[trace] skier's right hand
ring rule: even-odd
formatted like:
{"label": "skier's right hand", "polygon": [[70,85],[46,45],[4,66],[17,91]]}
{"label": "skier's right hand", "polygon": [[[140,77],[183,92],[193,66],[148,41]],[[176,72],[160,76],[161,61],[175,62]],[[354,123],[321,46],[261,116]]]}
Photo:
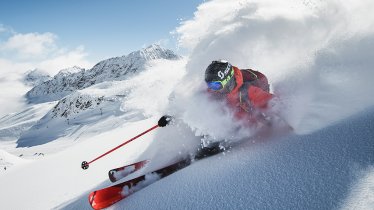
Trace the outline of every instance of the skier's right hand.
{"label": "skier's right hand", "polygon": [[169,124],[172,120],[173,119],[172,117],[168,115],[165,115],[161,117],[158,122],[158,126],[163,127],[164,127]]}

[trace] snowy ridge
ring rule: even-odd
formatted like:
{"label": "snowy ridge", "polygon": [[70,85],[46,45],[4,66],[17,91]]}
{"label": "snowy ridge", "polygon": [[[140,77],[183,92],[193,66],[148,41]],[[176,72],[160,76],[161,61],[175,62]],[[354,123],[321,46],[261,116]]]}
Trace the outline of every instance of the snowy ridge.
{"label": "snowy ridge", "polygon": [[41,84],[35,87],[26,94],[27,97],[30,102],[41,102],[58,100],[76,90],[80,90],[105,81],[124,80],[137,73],[144,70],[145,66],[148,61],[160,59],[177,60],[181,58],[181,57],[175,54],[170,50],[163,48],[155,44],[144,49],[133,52],[126,56],[112,58],[102,61],[97,64],[90,70],[85,70],[78,67],[75,67],[61,71],[52,79]]}
{"label": "snowy ridge", "polygon": [[27,92],[26,96],[30,102],[36,102],[40,103],[41,102],[52,101],[57,100],[65,96],[78,89],[82,89],[86,82],[84,79],[85,70],[78,67],[73,67],[70,69],[65,69],[61,71],[51,79],[41,84],[36,86],[28,92]]}
{"label": "snowy ridge", "polygon": [[89,109],[93,109],[101,104],[104,99],[104,96],[98,97],[94,97],[89,95],[85,95],[78,93],[73,94],[68,96],[70,97],[66,97],[60,100],[56,106],[52,109],[52,118],[57,117],[63,117],[67,118],[73,114],[77,114],[81,112],[82,111]]}
{"label": "snowy ridge", "polygon": [[60,100],[53,108],[30,128],[24,131],[17,141],[17,148],[26,147],[30,147],[45,144],[60,139],[61,142],[65,142],[65,146],[73,143],[71,140],[75,141],[81,138],[84,133],[90,134],[91,133],[96,133],[110,128],[104,127],[100,128],[100,122],[105,122],[106,119],[113,115],[116,115],[120,110],[121,102],[119,98],[107,96],[107,97],[77,92],[75,92]]}
{"label": "snowy ridge", "polygon": [[87,87],[90,85],[99,83],[104,81],[121,80],[128,78],[128,73],[136,73],[140,71],[144,70],[146,62],[148,61],[160,59],[175,60],[180,59],[180,56],[176,55],[170,50],[161,48],[159,45],[154,44],[144,49],[137,51],[133,52],[126,56],[112,58],[107,60],[102,61],[95,65],[92,69],[87,72],[87,77],[91,83]]}

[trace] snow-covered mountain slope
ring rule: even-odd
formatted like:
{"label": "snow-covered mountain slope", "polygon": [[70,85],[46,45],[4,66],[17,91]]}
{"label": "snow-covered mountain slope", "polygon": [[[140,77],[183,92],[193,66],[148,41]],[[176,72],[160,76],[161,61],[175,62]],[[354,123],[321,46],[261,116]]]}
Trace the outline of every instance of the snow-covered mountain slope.
{"label": "snow-covered mountain slope", "polygon": [[54,78],[36,86],[26,94],[29,101],[38,103],[48,101],[58,100],[76,90],[80,90],[105,81],[116,81],[123,80],[140,72],[146,68],[147,62],[158,59],[177,60],[181,58],[181,57],[175,54],[170,50],[163,48],[155,44],[144,49],[130,53],[131,54],[125,56],[112,58],[102,61],[95,65],[92,69],[86,70],[76,67],[69,69],[63,70],[53,77]]}
{"label": "snow-covered mountain slope", "polygon": [[[265,142],[258,141],[254,143],[250,141],[225,153],[197,162],[182,170],[153,184],[115,205],[111,209],[252,209],[371,209],[373,202],[372,196],[374,192],[373,174],[374,154],[374,109],[372,108],[365,112],[318,131],[305,135],[296,135],[269,139]],[[63,204],[58,208],[71,209],[88,209],[87,194],[75,200]],[[360,198],[360,200],[352,200],[352,195]]]}
{"label": "snow-covered mountain slope", "polygon": [[[154,209],[223,209],[266,209],[335,208],[355,206],[363,209],[370,206],[370,200],[363,199],[361,203],[351,202],[351,195],[359,195],[364,198],[372,195],[373,183],[365,182],[370,174],[371,168],[374,163],[373,147],[374,132],[374,109],[307,135],[297,135],[256,142],[250,141],[225,153],[197,162],[186,168],[145,188],[110,209]],[[0,196],[4,196],[22,198],[24,202],[15,203],[9,199],[1,203],[4,208],[16,208],[47,209],[51,208],[66,209],[90,209],[87,199],[89,191],[110,185],[107,179],[107,171],[111,168],[141,159],[163,157],[165,162],[167,156],[176,158],[180,152],[182,154],[186,151],[176,149],[195,138],[193,134],[177,125],[160,129],[102,159],[93,165],[86,171],[80,170],[79,161],[96,156],[120,143],[119,137],[126,139],[151,126],[158,119],[154,118],[148,120],[129,123],[118,129],[98,135],[90,140],[75,145],[65,151],[8,171],[0,178],[0,183],[6,191],[0,190]],[[23,188],[22,192],[12,187],[14,180]],[[184,139],[166,139],[177,134]],[[362,188],[356,189],[363,182],[367,183]],[[25,177],[33,177],[33,183]]]}
{"label": "snow-covered mountain slope", "polygon": [[56,103],[54,102],[45,103],[39,104],[29,106],[28,108],[22,111],[17,113],[13,113],[3,116],[0,120],[0,141],[12,141],[16,140],[20,137],[22,133],[26,131],[31,127],[36,124],[38,120],[44,116]]}
{"label": "snow-covered mountain slope", "polygon": [[[17,148],[23,148],[32,147],[45,144],[52,141],[63,141],[62,146],[64,148],[86,137],[93,136],[116,128],[129,121],[140,120],[145,118],[151,114],[162,113],[166,106],[172,88],[184,74],[184,68],[185,62],[182,58],[177,60],[157,60],[148,62],[148,67],[136,77],[121,81],[103,82],[75,92],[63,98],[47,113],[30,128],[22,131],[22,134],[17,141]],[[43,155],[62,149],[55,146],[54,150],[46,149],[49,145],[39,147],[38,152],[43,151]],[[20,150],[16,154],[21,152],[25,155],[25,150]],[[153,78],[150,82],[148,78]],[[154,96],[158,99],[156,102]]]}
{"label": "snow-covered mountain slope", "polygon": [[[148,171],[159,167],[166,162],[172,161],[187,150],[192,149],[182,145],[192,140],[195,136],[191,133],[182,136],[176,136],[180,130],[186,129],[182,126],[176,129],[166,128],[149,134],[104,158],[97,162],[97,164],[92,164],[89,171],[83,171],[80,167],[80,162],[84,160],[89,160],[116,146],[124,141],[136,135],[140,132],[154,125],[157,121],[156,117],[145,120],[138,120],[134,122],[128,122],[114,129],[89,137],[85,140],[79,143],[71,145],[64,150],[53,155],[47,155],[36,161],[21,165],[15,165],[10,169],[1,175],[0,184],[2,187],[0,190],[0,196],[5,196],[12,199],[1,203],[1,207],[6,209],[10,208],[21,209],[50,209],[56,207],[62,203],[74,200],[81,195],[85,195],[96,185],[103,182],[102,186],[110,184],[107,178],[107,171],[112,168],[135,161],[138,158],[151,159],[158,157],[160,161],[152,161],[148,166]],[[62,141],[56,141],[45,145],[52,149],[56,147],[61,148]],[[15,203],[11,200],[16,197],[22,198],[23,202],[19,202]],[[23,191],[11,186],[15,183],[23,187]],[[170,135],[177,137],[171,142],[165,137]],[[157,145],[165,147],[162,151],[153,145]],[[104,126],[110,127],[110,123]],[[38,146],[30,148],[32,149],[38,148]]]}
{"label": "snow-covered mountain slope", "polygon": [[22,163],[27,163],[31,161],[27,160],[26,160],[22,158],[16,156],[8,153],[8,152],[5,151],[0,149],[0,175],[4,173],[8,170],[14,165],[19,165],[17,166],[24,164]]}
{"label": "snow-covered mountain slope", "polygon": [[[18,202],[18,205],[12,202],[7,203],[2,202],[1,207],[5,209],[50,209],[54,207],[56,201],[73,199],[91,187],[93,183],[104,181],[106,177],[106,173],[87,173],[81,170],[78,163],[75,161],[88,159],[93,157],[101,152],[119,143],[122,139],[133,135],[138,130],[132,126],[127,129],[119,129],[101,134],[79,144],[76,144],[61,152],[54,155],[45,156],[39,160],[23,166],[15,165],[10,169],[0,175],[1,177],[0,181],[2,186],[0,194],[9,198],[22,197],[24,202]],[[92,172],[99,170],[105,171],[113,164],[122,164],[121,162],[113,161],[113,158],[117,159],[115,155],[101,163],[108,162],[109,166],[104,166],[99,163],[97,168],[91,166]],[[131,150],[120,155],[126,157],[131,160],[131,156],[137,155],[141,150]],[[51,150],[55,146],[59,146],[57,141],[49,144]],[[15,183],[19,186],[23,186],[21,191],[11,186]],[[9,183],[12,179],[14,183]],[[134,142],[133,146],[138,145]],[[38,183],[44,183],[39,185]],[[5,192],[3,189],[7,189]]]}
{"label": "snow-covered mountain slope", "polygon": [[[356,185],[367,176],[373,178],[372,169],[374,162],[374,108],[370,110],[359,115],[313,133],[306,135],[283,138],[274,138],[270,142],[253,144],[249,142],[241,148],[235,148],[228,153],[199,162],[186,169],[151,186],[140,193],[117,205],[115,209],[127,208],[132,209],[146,209],[151,207],[155,209],[306,209],[333,209],[343,207],[347,208],[370,209],[373,203],[374,183],[370,183],[357,190]],[[349,195],[357,192],[364,193],[360,196],[367,199],[356,201],[349,200]],[[151,205],[149,201],[154,201]]]}
{"label": "snow-covered mountain slope", "polygon": [[100,120],[104,120],[108,115],[116,114],[111,112],[113,112],[119,109],[121,103],[117,100],[111,100],[102,96],[97,97],[89,95],[85,95],[77,93],[74,93],[60,100],[58,104],[32,127],[23,133],[17,141],[17,147],[30,147],[47,143],[55,140],[59,138],[68,136],[72,138],[73,141],[77,140],[82,133],[79,131],[79,135],[75,136],[79,130],[86,129],[92,121],[96,122]]}

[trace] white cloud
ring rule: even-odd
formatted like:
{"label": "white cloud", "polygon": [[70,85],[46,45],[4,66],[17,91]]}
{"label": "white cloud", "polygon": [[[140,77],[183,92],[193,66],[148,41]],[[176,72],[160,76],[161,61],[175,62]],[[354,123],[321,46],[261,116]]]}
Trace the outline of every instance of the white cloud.
{"label": "white cloud", "polygon": [[[42,33],[24,33],[26,34],[16,33],[7,27],[0,25],[0,31],[9,32],[10,35],[6,41],[2,43],[0,41],[0,55],[2,55],[3,62],[0,62],[0,73],[8,72],[10,71],[18,73],[23,73],[30,69],[38,68],[48,72],[52,76],[58,72],[59,70],[74,66],[77,66],[85,68],[91,68],[93,64],[87,59],[88,55],[83,46],[79,46],[74,49],[69,49],[59,46],[57,42],[58,36],[50,32]],[[15,66],[26,66],[29,68],[25,69],[15,68]],[[12,65],[5,65],[5,62]]]}
{"label": "white cloud", "polygon": [[74,49],[68,49],[57,45],[57,35],[50,33],[28,33],[24,34],[16,33],[11,29],[0,24],[0,33],[9,37],[2,44],[0,39],[0,89],[3,91],[0,91],[0,117],[5,114],[21,110],[24,105],[24,94],[31,88],[24,85],[21,80],[25,72],[32,69],[38,68],[48,73],[52,76],[62,69],[65,69],[73,66],[77,66],[85,68],[91,68],[94,64],[87,59],[88,55],[83,46],[79,46]]}
{"label": "white cloud", "polygon": [[22,72],[26,69],[32,68],[32,65],[29,63],[14,63],[8,60],[2,59],[0,57],[0,89],[3,91],[0,91],[0,117],[11,112],[18,110],[23,107],[24,103],[23,96],[26,92],[28,88],[20,82],[21,76],[23,75],[18,72]]}
{"label": "white cloud", "polygon": [[84,68],[91,68],[93,63],[89,61],[85,58],[89,55],[85,52],[84,46],[80,46],[75,49],[64,53],[46,60],[44,60],[37,64],[36,67],[41,69],[48,70],[48,72],[52,75],[56,74],[59,71],[68,67],[74,66],[78,66]]}
{"label": "white cloud", "polygon": [[0,58],[0,91],[0,105],[0,117],[6,114],[13,112],[20,111],[25,105],[24,95],[32,87],[25,86],[22,81],[22,77],[26,71],[37,68],[42,70],[48,73],[53,76],[57,73],[62,69],[74,66],[89,68],[93,65],[86,59],[87,55],[82,46],[77,48],[66,52],[57,56],[38,62],[33,61],[31,62],[18,62]]}
{"label": "white cloud", "polygon": [[56,34],[48,33],[49,32],[41,34],[37,33],[17,34],[10,37],[6,42],[2,44],[0,49],[3,51],[12,51],[16,53],[21,58],[33,58],[38,57],[45,56],[56,49],[56,45],[55,42],[57,38]]}
{"label": "white cloud", "polygon": [[[2,57],[7,59],[11,63],[18,63],[16,64],[27,63],[32,64],[33,68],[40,68],[48,72],[53,75],[62,69],[73,66],[79,66],[84,68],[88,68],[92,67],[92,63],[87,60],[88,53],[85,52],[84,46],[79,46],[74,49],[68,49],[58,46],[57,42],[58,36],[49,32],[44,33],[28,33],[24,34],[18,33],[14,33],[3,43],[0,42],[0,52],[3,56]],[[0,24],[0,32],[11,32],[11,30]]]}

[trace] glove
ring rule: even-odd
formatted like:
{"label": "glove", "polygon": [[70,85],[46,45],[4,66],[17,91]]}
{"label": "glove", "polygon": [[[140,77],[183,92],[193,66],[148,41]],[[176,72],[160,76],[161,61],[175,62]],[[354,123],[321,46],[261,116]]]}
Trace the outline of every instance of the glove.
{"label": "glove", "polygon": [[172,117],[168,115],[165,115],[161,117],[158,122],[158,126],[163,127],[164,127],[169,124],[172,120],[173,119]]}

